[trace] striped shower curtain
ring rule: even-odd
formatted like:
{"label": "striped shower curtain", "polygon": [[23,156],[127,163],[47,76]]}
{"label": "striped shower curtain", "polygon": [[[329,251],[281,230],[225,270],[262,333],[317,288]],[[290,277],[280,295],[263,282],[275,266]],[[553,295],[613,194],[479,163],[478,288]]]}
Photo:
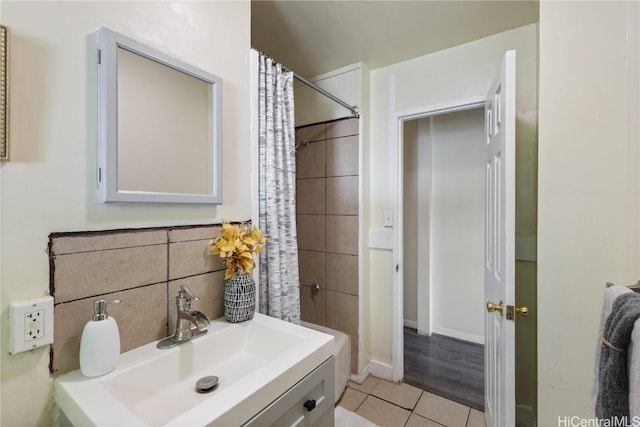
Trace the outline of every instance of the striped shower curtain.
{"label": "striped shower curtain", "polygon": [[260,312],[264,314],[294,323],[300,323],[299,274],[296,223],[296,196],[295,181],[296,177],[293,84],[293,73],[263,54],[259,52],[259,143],[258,147],[259,161],[259,228],[269,236],[264,250],[260,253],[259,266]]}

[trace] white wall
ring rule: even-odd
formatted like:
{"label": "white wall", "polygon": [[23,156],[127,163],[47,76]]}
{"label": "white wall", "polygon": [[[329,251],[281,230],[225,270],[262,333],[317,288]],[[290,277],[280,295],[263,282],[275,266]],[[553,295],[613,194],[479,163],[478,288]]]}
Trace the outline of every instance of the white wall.
{"label": "white wall", "polygon": [[[404,159],[404,269],[403,304],[405,325],[417,328],[418,310],[428,313],[428,307],[418,307],[418,286],[425,286],[425,281],[430,279],[431,330],[436,333],[479,343],[484,343],[483,281],[484,231],[484,109],[474,109],[405,122],[403,135]],[[427,238],[430,242],[422,247],[428,250],[418,253],[419,224],[428,227]],[[430,265],[424,278],[418,279],[418,269],[426,263]],[[419,180],[427,172],[430,177],[430,184],[420,186]],[[421,153],[430,152],[431,156],[419,155],[418,144],[429,145]],[[419,206],[427,207],[423,212],[419,218]]]}
{"label": "white wall", "polygon": [[[250,2],[20,2],[1,1],[2,24],[11,28],[11,162],[0,165],[1,223],[1,348],[1,424],[9,426],[52,425],[56,412],[53,401],[53,382],[48,373],[49,353],[46,347],[13,356],[8,355],[8,304],[12,301],[43,295],[49,288],[49,263],[45,250],[49,233],[56,231],[101,229],[210,222],[222,219],[249,219],[251,215],[250,176],[246,170],[246,154],[250,149],[249,66],[250,32]],[[220,207],[159,204],[97,204],[95,186],[96,167],[97,99],[95,32],[101,26],[108,27],[223,78],[223,203]]]}
{"label": "white wall", "polygon": [[[384,211],[392,207],[392,191],[389,187],[389,114],[394,112],[486,95],[505,51],[511,49],[517,49],[518,74],[517,79],[518,124],[528,126],[519,137],[525,145],[531,143],[535,147],[537,96],[537,25],[532,24],[469,43],[380,69],[371,71],[371,111],[370,142],[368,146],[369,157],[364,172],[370,184],[370,198],[369,211],[371,228],[382,228]],[[391,366],[392,342],[391,326],[393,267],[392,252],[387,250],[371,249],[369,253],[370,260],[371,328],[377,332],[371,335],[372,360]],[[526,170],[526,175],[517,177],[521,184],[516,202],[518,210],[535,212],[535,169],[530,165],[518,165],[517,175]],[[535,215],[529,215],[527,221],[517,221],[516,234],[535,235]],[[395,103],[390,106],[389,91],[389,78],[395,75],[396,85]],[[524,157],[519,160],[532,161],[530,157]]]}
{"label": "white wall", "polygon": [[[347,117],[353,115],[349,110],[311,88],[296,80],[294,87],[295,115],[295,125],[299,126]],[[363,64],[358,63],[314,77],[303,76],[320,87],[352,106],[358,106],[362,111],[363,91],[363,72],[368,72]]]}
{"label": "white wall", "polygon": [[557,425],[558,417],[571,416],[593,417],[590,405],[593,359],[605,281],[622,284],[635,283],[640,277],[638,221],[638,188],[640,181],[638,162],[639,75],[638,65],[640,8],[636,0],[615,2],[540,2],[540,63],[538,259],[538,379],[539,425]]}
{"label": "white wall", "polygon": [[484,240],[485,196],[484,192],[485,158],[484,129],[484,109],[475,109],[432,117],[431,125],[432,154],[431,241],[432,260],[431,267],[432,328],[433,332],[479,343],[484,343]]}

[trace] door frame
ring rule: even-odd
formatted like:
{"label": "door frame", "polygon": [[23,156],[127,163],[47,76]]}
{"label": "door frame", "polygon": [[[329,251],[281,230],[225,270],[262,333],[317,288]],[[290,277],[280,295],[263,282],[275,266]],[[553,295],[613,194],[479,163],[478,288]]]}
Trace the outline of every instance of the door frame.
{"label": "door frame", "polygon": [[[393,226],[392,230],[393,242],[393,266],[394,270],[392,294],[393,313],[392,332],[392,359],[391,374],[393,381],[401,381],[404,376],[404,339],[403,335],[404,319],[403,301],[404,287],[403,247],[404,243],[403,233],[404,195],[404,143],[403,126],[405,121],[415,120],[450,113],[479,108],[484,108],[486,95],[483,95],[409,109],[397,111],[390,111],[389,118],[390,164],[390,174],[389,191],[393,216]],[[418,305],[430,307],[430,280],[423,280],[424,285],[418,287],[417,297]],[[431,335],[431,309],[428,314],[421,316],[418,309],[418,329]],[[390,106],[395,106],[395,76],[391,76],[390,83]]]}

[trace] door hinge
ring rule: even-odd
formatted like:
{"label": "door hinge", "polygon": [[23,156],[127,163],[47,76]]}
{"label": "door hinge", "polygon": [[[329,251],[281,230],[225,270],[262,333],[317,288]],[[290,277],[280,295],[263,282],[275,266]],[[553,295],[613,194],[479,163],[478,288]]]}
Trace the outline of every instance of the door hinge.
{"label": "door hinge", "polygon": [[98,181],[100,184],[101,180],[101,168],[98,168]]}
{"label": "door hinge", "polygon": [[399,264],[396,264],[395,269],[396,272],[399,272]]}
{"label": "door hinge", "polygon": [[98,49],[98,63],[100,66],[101,62],[101,49]]}

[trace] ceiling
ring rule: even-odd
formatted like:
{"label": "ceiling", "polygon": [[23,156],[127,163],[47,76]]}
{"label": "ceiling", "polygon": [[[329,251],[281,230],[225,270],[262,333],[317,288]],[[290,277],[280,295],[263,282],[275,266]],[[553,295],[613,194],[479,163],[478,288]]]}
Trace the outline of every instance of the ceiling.
{"label": "ceiling", "polygon": [[538,2],[533,0],[501,1],[459,1],[455,0],[437,1],[344,1],[326,0],[322,1],[304,0],[251,0],[251,37],[253,46],[304,77],[310,78],[360,61],[365,63],[371,70],[420,56],[538,21]]}

